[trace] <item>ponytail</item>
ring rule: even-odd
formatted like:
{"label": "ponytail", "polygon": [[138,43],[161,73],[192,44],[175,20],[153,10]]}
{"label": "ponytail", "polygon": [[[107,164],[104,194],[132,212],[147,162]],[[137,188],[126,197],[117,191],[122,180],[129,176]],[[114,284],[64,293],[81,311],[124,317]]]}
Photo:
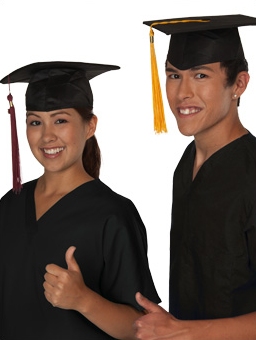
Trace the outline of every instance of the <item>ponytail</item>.
{"label": "ponytail", "polygon": [[[87,173],[94,178],[99,178],[101,162],[101,154],[99,146],[96,138],[93,134],[93,136],[87,140],[83,151],[82,159],[84,168]],[[92,111],[92,109],[86,108],[75,108],[77,112],[78,112],[85,122],[89,122],[92,118],[94,115]]]}
{"label": "ponytail", "polygon": [[100,169],[101,163],[101,154],[99,146],[96,138],[94,135],[86,141],[86,144],[83,153],[82,159],[84,168],[87,173],[94,178],[99,178]]}

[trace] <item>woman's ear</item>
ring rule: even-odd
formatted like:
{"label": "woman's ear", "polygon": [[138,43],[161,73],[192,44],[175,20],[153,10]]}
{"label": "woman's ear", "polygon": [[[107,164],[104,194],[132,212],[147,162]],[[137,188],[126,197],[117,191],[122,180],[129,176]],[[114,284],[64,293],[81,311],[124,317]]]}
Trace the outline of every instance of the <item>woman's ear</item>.
{"label": "woman's ear", "polygon": [[249,82],[250,77],[248,72],[246,71],[241,71],[237,76],[236,81],[234,85],[234,88],[233,93],[236,94],[237,97],[240,97],[246,89]]}
{"label": "woman's ear", "polygon": [[97,124],[98,119],[97,116],[93,115],[89,122],[87,123],[86,136],[86,140],[87,140],[93,136],[96,130]]}

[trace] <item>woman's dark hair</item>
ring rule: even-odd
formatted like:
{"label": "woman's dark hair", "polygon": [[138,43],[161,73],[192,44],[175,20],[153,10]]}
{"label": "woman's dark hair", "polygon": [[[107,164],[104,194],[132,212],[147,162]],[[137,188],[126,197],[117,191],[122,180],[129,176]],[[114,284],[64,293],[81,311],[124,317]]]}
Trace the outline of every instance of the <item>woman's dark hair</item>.
{"label": "woman's dark hair", "polygon": [[[83,153],[82,158],[84,168],[87,173],[94,178],[99,178],[100,169],[101,163],[101,154],[99,146],[96,138],[94,134],[93,136],[89,138],[86,142]],[[94,115],[92,111],[92,109],[82,108],[75,108],[75,109],[80,115],[85,122],[89,122],[92,118]]]}
{"label": "woman's dark hair", "polygon": [[236,59],[234,60],[224,61],[220,63],[220,67],[225,69],[227,77],[226,82],[226,86],[232,86],[235,82],[237,76],[239,72],[243,71],[247,71],[248,73],[248,64],[246,59]]}

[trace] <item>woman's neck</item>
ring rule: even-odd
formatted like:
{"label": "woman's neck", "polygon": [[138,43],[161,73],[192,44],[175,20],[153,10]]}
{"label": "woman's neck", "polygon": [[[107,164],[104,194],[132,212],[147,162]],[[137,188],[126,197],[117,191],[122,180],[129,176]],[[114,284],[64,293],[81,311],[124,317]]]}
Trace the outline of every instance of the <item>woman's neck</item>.
{"label": "woman's neck", "polygon": [[76,172],[76,174],[73,174],[65,172],[65,174],[55,173],[51,173],[45,172],[43,176],[38,179],[34,194],[36,215],[37,221],[43,215],[54,205],[62,198],[69,193],[81,185],[85,183],[93,180],[94,179],[83,170],[81,173]]}
{"label": "woman's neck", "polygon": [[38,180],[36,188],[37,193],[47,196],[58,195],[64,195],[73,190],[77,187],[89,181],[94,179],[84,170],[76,171],[75,174],[71,172],[57,173],[45,172]]}

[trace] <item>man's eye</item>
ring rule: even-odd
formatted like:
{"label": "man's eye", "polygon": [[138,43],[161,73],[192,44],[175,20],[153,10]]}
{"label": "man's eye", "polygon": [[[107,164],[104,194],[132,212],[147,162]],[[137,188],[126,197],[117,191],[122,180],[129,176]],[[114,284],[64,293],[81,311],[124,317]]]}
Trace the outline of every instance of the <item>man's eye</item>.
{"label": "man's eye", "polygon": [[169,74],[168,76],[167,74],[168,78],[173,79],[179,79],[179,75],[177,74]]}
{"label": "man's eye", "polygon": [[200,79],[204,79],[202,78],[208,77],[206,75],[202,73],[198,73],[198,75],[197,73],[195,78]]}

